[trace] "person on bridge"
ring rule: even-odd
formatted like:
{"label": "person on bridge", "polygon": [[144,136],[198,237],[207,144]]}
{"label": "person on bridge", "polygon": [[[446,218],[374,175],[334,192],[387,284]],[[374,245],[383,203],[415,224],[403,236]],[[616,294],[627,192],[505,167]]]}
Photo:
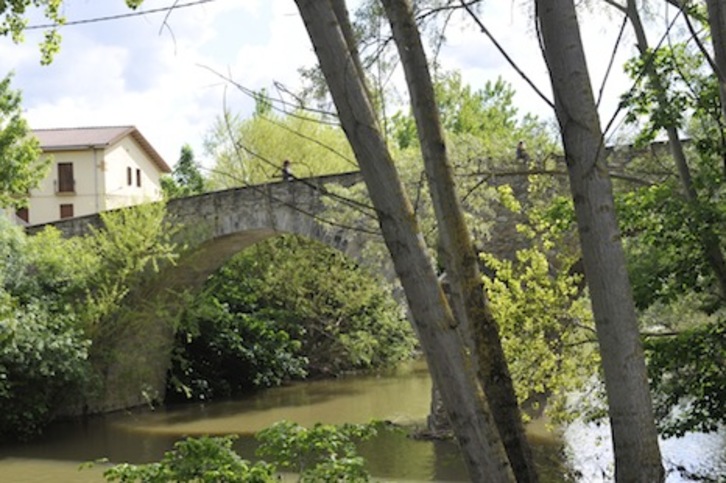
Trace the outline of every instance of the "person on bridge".
{"label": "person on bridge", "polygon": [[516,149],[516,159],[519,161],[523,161],[527,162],[531,159],[526,149],[524,141],[519,141],[519,142]]}
{"label": "person on bridge", "polygon": [[291,163],[289,160],[285,159],[282,166],[282,177],[283,181],[291,181],[295,178],[294,177],[291,171]]}

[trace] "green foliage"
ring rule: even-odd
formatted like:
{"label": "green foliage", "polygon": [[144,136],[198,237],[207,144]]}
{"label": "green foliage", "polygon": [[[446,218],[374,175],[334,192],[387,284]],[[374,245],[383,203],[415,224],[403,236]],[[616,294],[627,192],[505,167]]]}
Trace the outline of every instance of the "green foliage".
{"label": "green foliage", "polygon": [[6,218],[0,217],[0,406],[4,409],[0,413],[0,441],[30,438],[37,435],[52,418],[62,404],[73,402],[85,384],[88,376],[87,355],[89,345],[78,325],[77,319],[60,297],[47,288],[65,277],[52,277],[53,272],[41,264],[35,265],[39,260],[47,261],[50,266],[55,265],[53,258],[60,253],[52,246],[40,248],[32,245],[18,227],[10,225]]}
{"label": "green foliage", "polygon": [[205,181],[199,170],[195,162],[192,148],[188,145],[184,145],[181,150],[180,157],[175,166],[171,176],[165,176],[161,178],[161,187],[166,199],[170,199],[190,196],[203,193],[205,190]]}
{"label": "green foliage", "polygon": [[442,123],[445,130],[454,134],[469,133],[483,139],[492,140],[490,130],[491,126],[512,130],[516,128],[516,109],[513,105],[514,91],[509,84],[500,79],[493,82],[487,81],[483,90],[472,92],[471,88],[463,84],[460,73],[452,72],[441,76],[436,85],[436,97],[440,108]]}
{"label": "green foliage", "polygon": [[489,254],[482,254],[482,259],[493,275],[483,277],[492,312],[500,327],[502,342],[520,404],[528,403],[537,409],[537,402],[546,396],[549,414],[557,420],[572,416],[564,413],[566,397],[573,391],[582,389],[596,373],[599,359],[595,345],[593,324],[589,300],[582,292],[582,275],[572,269],[578,259],[579,251],[569,248],[562,235],[554,237],[545,225],[527,229],[533,242],[531,247],[518,250],[514,261],[499,259]]}
{"label": "green foliage", "polygon": [[211,482],[270,483],[280,480],[277,468],[295,471],[300,482],[338,482],[369,481],[369,475],[362,457],[358,455],[356,444],[375,436],[380,429],[391,429],[385,423],[375,422],[360,425],[348,424],[337,426],[317,423],[313,428],[307,429],[295,423],[281,421],[259,432],[256,437],[261,443],[258,449],[258,455],[268,457],[271,462],[260,461],[253,463],[243,459],[232,449],[233,436],[188,438],[175,443],[174,449],[166,453],[161,461],[142,465],[122,464],[115,465],[104,472],[105,481],[117,481],[121,483]]}
{"label": "green foliage", "polygon": [[110,328],[101,326],[101,322],[120,307],[123,299],[132,289],[156,274],[167,264],[175,263],[181,249],[172,239],[179,228],[164,220],[165,212],[165,205],[161,203],[152,203],[102,213],[103,229],[92,229],[92,235],[85,238],[85,250],[94,255],[97,261],[94,272],[90,274],[83,318],[87,332],[97,344],[104,331]]}
{"label": "green foliage", "polygon": [[385,428],[384,423],[372,423],[363,425],[347,424],[338,426],[318,423],[311,428],[306,428],[293,422],[281,421],[259,432],[255,437],[262,443],[258,449],[258,455],[268,457],[282,469],[287,469],[299,474],[299,482],[322,482],[369,481],[370,477],[365,467],[365,460],[358,455],[356,443],[370,438],[376,435],[379,429]]}
{"label": "green foliage", "polygon": [[74,396],[83,388],[88,368],[86,364],[88,344],[81,331],[75,328],[75,321],[71,315],[62,316],[50,314],[42,301],[22,306],[7,293],[0,288],[0,404],[3,409],[0,413],[0,441],[29,439],[39,434],[47,423],[51,421],[62,404],[75,401]]}
{"label": "green foliage", "polygon": [[285,159],[291,160],[293,174],[297,177],[305,177],[339,173],[357,170],[357,166],[346,138],[340,129],[332,126],[323,119],[300,113],[284,116],[276,116],[271,113],[262,113],[245,120],[227,114],[218,120],[207,136],[204,147],[217,161],[209,180],[211,188],[224,188],[280,180],[282,164]]}
{"label": "green foliage", "polygon": [[241,458],[232,448],[233,437],[206,437],[190,438],[175,443],[174,449],[166,453],[160,462],[140,465],[123,464],[115,465],[103,473],[107,481],[125,483],[139,482],[144,483],[188,482],[231,483],[271,483],[278,480],[274,477],[274,467],[263,462],[251,463]]}
{"label": "green foliage", "polygon": [[0,420],[0,440],[10,438],[29,438],[39,433],[63,406],[79,403],[93,390],[94,375],[90,364],[93,355],[107,352],[119,330],[119,321],[110,316],[122,308],[123,299],[129,291],[165,263],[174,262],[177,247],[168,240],[175,233],[163,224],[164,205],[149,205],[102,215],[106,225],[86,238],[63,239],[58,230],[49,227],[34,237],[27,237],[19,227],[11,225],[6,218],[0,216],[0,400],[3,410]]}
{"label": "green foliage", "polygon": [[[644,145],[653,141],[660,130],[670,127],[682,127],[685,123],[686,117],[696,106],[698,100],[694,96],[688,79],[684,79],[680,72],[698,73],[701,69],[702,58],[690,55],[684,44],[662,47],[655,51],[648,51],[646,55],[634,58],[626,64],[625,70],[636,82],[635,86],[621,98],[621,104],[627,108],[626,122],[633,123],[647,115],[646,125],[639,137],[639,144]],[[653,75],[643,74],[649,69],[653,69]]]}
{"label": "green foliage", "polygon": [[726,319],[722,313],[716,319],[686,330],[674,336],[666,337],[648,337],[645,342],[651,386],[654,397],[654,406],[660,431],[666,436],[681,436],[689,431],[712,432],[722,428],[726,421],[726,334]]}
{"label": "green foliage", "polygon": [[[24,39],[23,33],[27,23],[25,15],[28,6],[42,7],[44,16],[58,26],[65,24],[65,18],[60,14],[63,0],[7,0],[0,3],[0,36],[10,36],[15,43],[21,43]],[[41,63],[45,65],[51,63],[54,55],[60,50],[60,36],[55,28],[46,31],[44,41],[40,44],[41,58]]]}
{"label": "green foliage", "polygon": [[[286,380],[305,377],[307,360],[300,352],[301,343],[283,330],[274,310],[265,311],[261,314],[238,313],[238,308],[218,299],[213,288],[209,288],[186,314],[181,326],[177,333],[177,342],[173,354],[167,399],[174,400],[177,392],[181,399],[209,399],[226,397],[259,387],[269,387],[279,385]],[[225,293],[225,298],[234,300],[236,294]]]}
{"label": "green foliage", "polygon": [[[38,140],[30,135],[26,120],[22,116],[21,97],[20,92],[10,90],[11,74],[0,80],[0,208],[26,206],[29,190],[35,187],[46,174],[50,160],[47,158],[41,161],[40,156],[41,152]],[[0,34],[2,34],[2,24],[0,24]]]}
{"label": "green foliage", "polygon": [[628,261],[628,266],[636,305],[643,310],[657,301],[668,302],[689,291],[710,293],[714,288],[715,280],[703,252],[698,234],[707,224],[704,218],[713,218],[703,211],[697,212],[679,196],[673,196],[677,189],[671,182],[630,191],[617,197],[617,205]]}
{"label": "green foliage", "polygon": [[[26,14],[29,7],[42,8],[43,16],[58,27],[65,25],[66,19],[61,13],[64,0],[2,0],[0,4],[0,36],[9,36],[16,44],[24,41],[24,31],[28,22]],[[54,57],[60,50],[61,37],[56,28],[52,28],[45,31],[44,40],[40,44],[41,64],[46,65],[51,63]],[[142,4],[144,0],[126,0],[127,6],[132,9],[136,9]]]}
{"label": "green foliage", "polygon": [[294,237],[280,237],[270,241],[260,243],[235,257],[208,281],[201,296],[186,316],[178,333],[172,383],[184,392],[199,397],[219,397],[256,387],[276,385],[287,379],[299,378],[307,374],[337,374],[345,370],[375,368],[393,364],[411,355],[414,339],[407,322],[379,282],[364,273],[334,250]]}

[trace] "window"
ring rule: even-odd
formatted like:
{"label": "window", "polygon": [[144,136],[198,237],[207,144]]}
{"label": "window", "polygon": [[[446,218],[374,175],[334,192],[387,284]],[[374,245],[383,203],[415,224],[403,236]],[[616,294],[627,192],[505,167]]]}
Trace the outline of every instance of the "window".
{"label": "window", "polygon": [[25,208],[19,208],[16,212],[16,217],[20,219],[27,223],[29,222],[29,211],[27,207],[23,207]]}
{"label": "window", "polygon": [[136,183],[137,187],[141,187],[141,171],[140,169],[136,169]]}
{"label": "window", "polygon": [[73,164],[69,162],[64,163],[58,163],[58,172],[57,191],[60,193],[71,193],[75,192],[75,183],[73,173]]}
{"label": "window", "polygon": [[60,207],[60,218],[63,219],[68,218],[72,218],[74,215],[74,209],[73,204],[61,204]]}
{"label": "window", "polygon": [[131,167],[127,167],[127,185],[132,187],[133,181],[132,175],[133,176]]}

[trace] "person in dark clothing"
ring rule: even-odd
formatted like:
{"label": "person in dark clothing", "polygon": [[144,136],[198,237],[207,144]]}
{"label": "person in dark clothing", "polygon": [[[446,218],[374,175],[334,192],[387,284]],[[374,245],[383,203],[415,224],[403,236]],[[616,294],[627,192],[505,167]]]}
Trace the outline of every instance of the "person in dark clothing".
{"label": "person in dark clothing", "polygon": [[519,141],[519,142],[516,149],[516,158],[517,160],[521,160],[526,162],[530,159],[529,155],[526,150],[525,144],[523,141]]}

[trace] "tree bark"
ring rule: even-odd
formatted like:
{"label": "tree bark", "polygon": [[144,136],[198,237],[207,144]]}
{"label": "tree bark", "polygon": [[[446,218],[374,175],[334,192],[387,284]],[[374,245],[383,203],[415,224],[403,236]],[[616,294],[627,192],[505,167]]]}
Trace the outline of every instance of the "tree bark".
{"label": "tree bark", "polygon": [[503,446],[464,344],[456,328],[456,323],[439,283],[410,203],[407,198],[375,118],[370,98],[350,46],[346,41],[338,15],[343,15],[342,24],[348,22],[343,0],[295,0],[311,39],[346,134],[358,161],[372,201],[376,209],[383,236],[406,295],[434,382],[439,388],[469,471],[472,481],[513,481],[513,475]]}
{"label": "tree bark", "polygon": [[723,117],[722,121],[726,124],[726,5],[724,5],[723,0],[706,0],[708,12],[708,20],[711,32],[715,63],[717,68],[716,74],[719,81],[719,88],[722,112]]}
{"label": "tree bark", "polygon": [[473,335],[478,374],[518,483],[538,481],[513,385],[502,347],[497,324],[488,308],[477,258],[455,188],[455,182],[449,159],[427,60],[410,2],[406,0],[383,0],[383,5],[389,20],[404,70],[410,95],[426,172],[439,232],[440,248],[450,287],[450,298],[465,327],[465,333]]}
{"label": "tree bark", "polygon": [[550,75],[555,101],[555,109],[562,135],[583,256],[585,275],[591,297],[603,367],[615,455],[615,477],[618,482],[661,482],[665,478],[657,437],[642,348],[638,332],[636,315],[614,208],[612,189],[607,169],[602,134],[584,54],[573,0],[536,0],[537,18],[540,25],[544,54]]}

